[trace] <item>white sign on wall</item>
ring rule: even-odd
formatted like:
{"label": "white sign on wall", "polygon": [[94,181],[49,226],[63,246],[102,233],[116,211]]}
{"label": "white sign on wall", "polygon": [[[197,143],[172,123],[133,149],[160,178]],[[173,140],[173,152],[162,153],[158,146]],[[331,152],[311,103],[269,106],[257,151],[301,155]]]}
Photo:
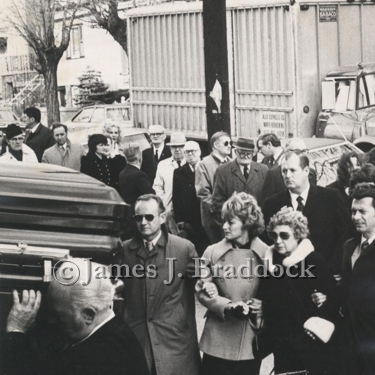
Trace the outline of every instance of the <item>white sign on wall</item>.
{"label": "white sign on wall", "polygon": [[264,111],[261,115],[261,119],[262,133],[272,133],[276,134],[279,138],[285,138],[286,131],[285,130],[285,112],[278,112]]}

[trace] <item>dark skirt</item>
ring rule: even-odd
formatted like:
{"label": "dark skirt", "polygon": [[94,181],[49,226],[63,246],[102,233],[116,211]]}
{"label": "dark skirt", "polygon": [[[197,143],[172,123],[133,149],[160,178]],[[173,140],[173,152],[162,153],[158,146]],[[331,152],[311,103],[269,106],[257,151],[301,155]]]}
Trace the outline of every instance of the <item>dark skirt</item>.
{"label": "dark skirt", "polygon": [[256,359],[252,360],[247,360],[235,361],[223,359],[204,354],[203,357],[200,373],[200,375],[259,375],[260,368],[261,364],[261,360]]}

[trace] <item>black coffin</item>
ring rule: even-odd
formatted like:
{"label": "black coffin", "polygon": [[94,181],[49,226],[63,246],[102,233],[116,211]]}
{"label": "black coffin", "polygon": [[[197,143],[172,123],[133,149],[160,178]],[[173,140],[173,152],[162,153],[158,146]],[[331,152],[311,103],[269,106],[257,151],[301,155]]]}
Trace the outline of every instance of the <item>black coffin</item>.
{"label": "black coffin", "polygon": [[117,192],[99,181],[88,176],[67,168],[46,164],[12,163],[0,163],[0,227],[5,228],[72,233],[80,233],[121,237],[125,238],[129,236],[127,225],[130,213],[129,206],[125,204]]}

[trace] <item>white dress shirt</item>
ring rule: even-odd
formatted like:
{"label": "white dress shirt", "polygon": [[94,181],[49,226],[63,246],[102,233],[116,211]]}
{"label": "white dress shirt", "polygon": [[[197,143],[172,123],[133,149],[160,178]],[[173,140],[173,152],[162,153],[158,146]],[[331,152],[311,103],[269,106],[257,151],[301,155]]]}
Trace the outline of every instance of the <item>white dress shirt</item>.
{"label": "white dress shirt", "polygon": [[[158,235],[151,241],[153,246],[154,247],[155,247],[160,238],[162,234],[161,230],[160,230]],[[146,250],[147,248],[146,242],[150,242],[149,241],[143,240]]]}
{"label": "white dress shirt", "polygon": [[297,199],[300,195],[303,199],[302,203],[305,207],[306,204],[309,191],[310,187],[310,184],[308,184],[306,189],[300,194],[295,194],[290,191],[289,190],[290,194],[293,208],[296,212],[298,205]]}

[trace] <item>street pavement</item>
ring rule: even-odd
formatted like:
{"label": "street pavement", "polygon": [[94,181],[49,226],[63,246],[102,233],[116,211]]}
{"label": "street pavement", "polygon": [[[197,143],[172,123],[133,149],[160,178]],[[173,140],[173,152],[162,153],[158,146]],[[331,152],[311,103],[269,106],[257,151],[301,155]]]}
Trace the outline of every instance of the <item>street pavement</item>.
{"label": "street pavement", "polygon": [[[198,338],[200,338],[203,330],[205,321],[204,317],[205,311],[206,313],[206,308],[201,305],[196,298],[196,317],[198,333]],[[262,366],[261,368],[260,375],[270,375],[271,371],[273,368],[273,356],[271,355],[263,360]]]}

